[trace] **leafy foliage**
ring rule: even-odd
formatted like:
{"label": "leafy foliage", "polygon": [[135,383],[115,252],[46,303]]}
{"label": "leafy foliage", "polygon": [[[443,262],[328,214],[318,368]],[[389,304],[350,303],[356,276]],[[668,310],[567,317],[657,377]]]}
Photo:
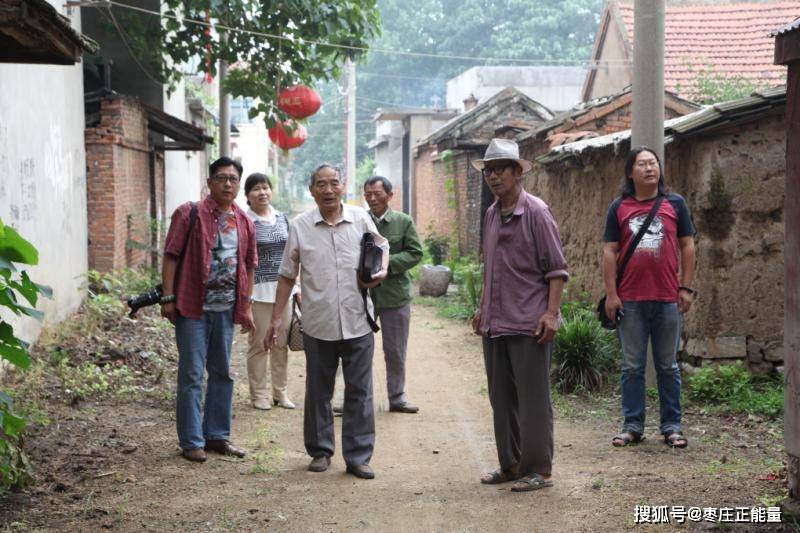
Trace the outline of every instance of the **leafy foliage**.
{"label": "leafy foliage", "polygon": [[695,374],[688,377],[687,382],[688,386],[687,396],[691,401],[711,405],[721,410],[763,415],[772,418],[778,418],[783,415],[784,397],[782,382],[772,379],[757,381],[740,360],[732,365],[709,366],[698,369]]}
{"label": "leafy foliage", "polygon": [[553,376],[556,387],[562,392],[572,392],[578,390],[593,392],[602,388],[606,377],[616,372],[621,358],[621,348],[618,340],[614,333],[603,329],[597,319],[592,305],[585,302],[571,302],[563,308],[564,323],[556,336],[553,348]]}
{"label": "leafy foliage", "polygon": [[[28,316],[38,319],[43,318],[43,313],[34,309],[40,295],[52,298],[52,290],[48,287],[34,283],[25,270],[20,271],[14,263],[33,265],[38,264],[38,251],[13,228],[5,226],[0,219],[0,306],[9,310],[18,316]],[[21,447],[21,440],[27,424],[25,419],[14,412],[12,398],[4,392],[0,390],[0,492],[25,483],[30,479],[32,468]],[[0,318],[0,359],[4,359],[22,370],[28,368],[31,363],[27,343],[16,337],[12,325]]]}
{"label": "leafy foliage", "polygon": [[769,87],[772,83],[768,81],[758,81],[736,74],[717,72],[712,66],[701,66],[696,69],[693,81],[694,85],[688,93],[694,101],[707,105],[746,97],[756,91]]}
{"label": "leafy foliage", "polygon": [[[233,66],[225,83],[230,95],[255,97],[259,101],[251,111],[251,118],[263,112],[270,127],[276,120],[289,118],[276,108],[278,88],[298,83],[313,85],[316,81],[338,78],[346,57],[356,58],[361,54],[359,50],[313,44],[319,42],[348,47],[366,47],[370,39],[378,33],[380,21],[374,0],[288,0],[284,2],[249,2],[242,0],[211,2],[204,0],[166,0],[164,4],[163,53],[176,64],[183,64],[207,55],[211,61],[201,63],[200,70],[216,76],[217,60],[223,60]],[[203,21],[207,16],[211,23],[237,28],[246,31],[207,32],[205,26],[174,20],[179,15],[184,18]],[[172,82],[179,74],[173,69],[163,73]],[[281,37],[268,38],[264,34]]]}
{"label": "leafy foliage", "polygon": [[441,265],[448,253],[449,245],[449,240],[445,237],[436,234],[430,231],[424,240],[424,244],[430,256],[433,265]]}

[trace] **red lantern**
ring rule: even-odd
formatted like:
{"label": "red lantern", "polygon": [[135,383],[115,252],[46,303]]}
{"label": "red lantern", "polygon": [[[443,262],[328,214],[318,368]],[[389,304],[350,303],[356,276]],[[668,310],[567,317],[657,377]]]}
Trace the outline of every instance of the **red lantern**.
{"label": "red lantern", "polygon": [[273,127],[268,130],[270,140],[279,147],[284,150],[289,150],[301,146],[305,141],[307,137],[307,133],[306,129],[303,125],[295,123],[291,121],[285,122],[277,122]]}
{"label": "red lantern", "polygon": [[320,95],[312,89],[303,85],[296,85],[281,90],[278,97],[278,108],[285,112],[290,116],[296,119],[304,119],[316,113],[322,104]]}

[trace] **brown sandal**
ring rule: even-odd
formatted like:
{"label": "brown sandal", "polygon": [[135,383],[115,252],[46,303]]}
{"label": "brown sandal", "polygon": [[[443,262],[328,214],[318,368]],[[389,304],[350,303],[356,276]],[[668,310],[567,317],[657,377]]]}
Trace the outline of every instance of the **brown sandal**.
{"label": "brown sandal", "polygon": [[616,447],[622,447],[627,446],[631,444],[636,444],[644,441],[645,437],[642,435],[638,435],[630,431],[624,431],[612,437],[612,445]]}

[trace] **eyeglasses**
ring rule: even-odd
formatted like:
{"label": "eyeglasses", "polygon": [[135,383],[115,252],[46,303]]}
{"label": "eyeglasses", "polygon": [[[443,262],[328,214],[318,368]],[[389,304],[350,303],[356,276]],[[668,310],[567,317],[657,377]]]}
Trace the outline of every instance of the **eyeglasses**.
{"label": "eyeglasses", "polygon": [[219,174],[221,175],[216,175],[212,176],[212,180],[218,183],[222,183],[229,182],[233,185],[237,185],[240,181],[240,177],[233,175],[223,175]]}
{"label": "eyeglasses", "polygon": [[484,167],[482,170],[482,174],[486,179],[493,173],[499,176],[505,172],[509,168],[514,167],[515,163],[504,163],[506,164],[501,164],[488,167]]}

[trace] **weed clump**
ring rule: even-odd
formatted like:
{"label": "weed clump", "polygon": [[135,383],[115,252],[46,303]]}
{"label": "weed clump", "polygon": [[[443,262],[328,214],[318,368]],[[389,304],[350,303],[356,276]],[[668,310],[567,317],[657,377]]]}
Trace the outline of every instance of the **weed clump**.
{"label": "weed clump", "polygon": [[724,412],[740,412],[775,419],[783,416],[784,395],[782,382],[773,378],[757,380],[745,367],[740,360],[732,365],[709,366],[698,369],[696,373],[688,377],[686,394],[689,400],[698,404],[705,404],[716,410]]}

